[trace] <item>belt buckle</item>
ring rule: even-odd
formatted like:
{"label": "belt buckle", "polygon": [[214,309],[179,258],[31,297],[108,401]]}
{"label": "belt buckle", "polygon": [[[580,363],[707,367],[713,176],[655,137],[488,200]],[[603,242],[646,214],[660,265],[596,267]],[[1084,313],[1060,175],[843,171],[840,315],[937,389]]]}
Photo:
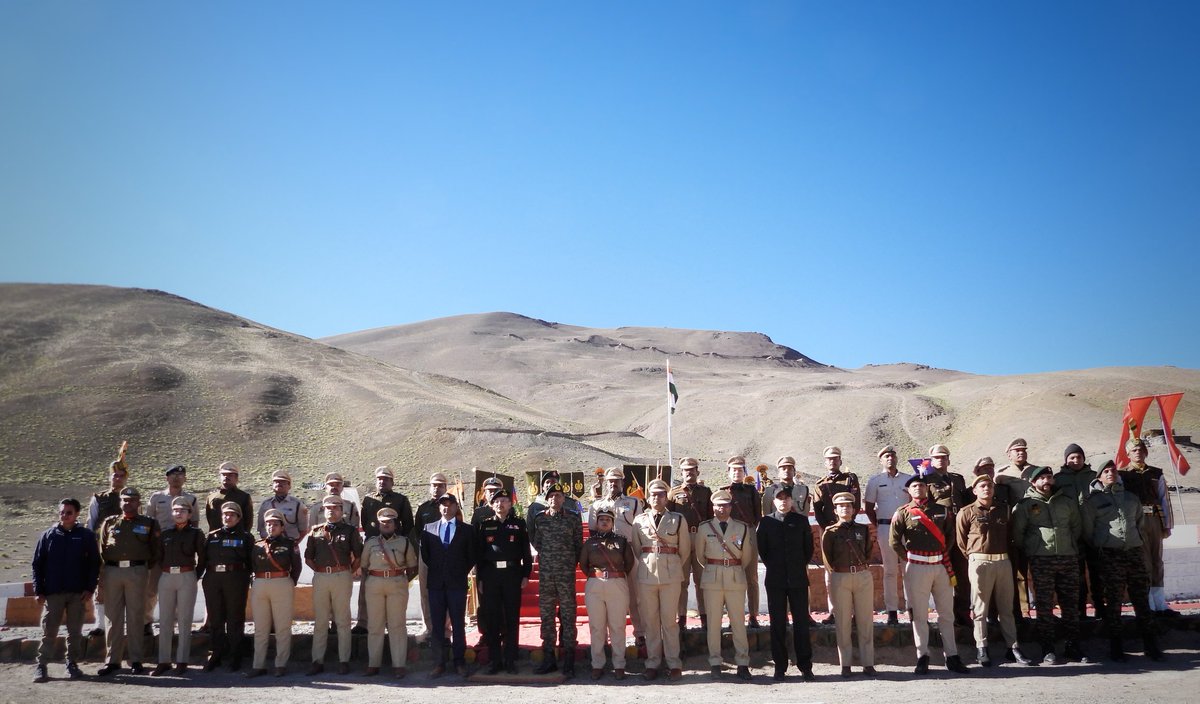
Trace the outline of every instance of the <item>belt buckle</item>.
{"label": "belt buckle", "polygon": [[722,566],[731,566],[731,562],[729,558],[723,558],[722,562]]}
{"label": "belt buckle", "polygon": [[171,566],[173,567],[169,567],[169,573],[172,574],[181,574],[181,572],[180,567],[176,566]]}
{"label": "belt buckle", "polygon": [[214,571],[220,573],[226,572],[227,567],[223,564],[219,564],[214,566]]}
{"label": "belt buckle", "polygon": [[333,567],[328,566],[324,568],[323,567],[322,572],[326,574],[332,574],[333,572]]}
{"label": "belt buckle", "polygon": [[857,573],[859,569],[857,566],[851,565],[849,568],[849,573],[851,574],[855,574]]}
{"label": "belt buckle", "polygon": [[507,561],[497,561],[495,564],[496,568],[501,569],[507,568]]}
{"label": "belt buckle", "polygon": [[132,561],[128,560],[119,560],[118,563],[118,567],[123,568],[127,568],[131,566]]}

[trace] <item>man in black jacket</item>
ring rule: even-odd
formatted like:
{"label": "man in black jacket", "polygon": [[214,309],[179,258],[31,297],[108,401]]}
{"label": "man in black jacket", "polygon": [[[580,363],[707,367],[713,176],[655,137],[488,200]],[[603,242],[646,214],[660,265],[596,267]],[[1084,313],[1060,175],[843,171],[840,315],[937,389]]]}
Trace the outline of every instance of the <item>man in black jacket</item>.
{"label": "man in black jacket", "polygon": [[66,670],[71,679],[83,678],[76,661],[84,655],[82,632],[85,602],[91,599],[97,587],[99,568],[99,555],[95,534],[77,522],[81,506],[75,498],[64,498],[59,503],[59,522],[44,533],[37,543],[32,561],[34,593],[38,604],[43,607],[41,644],[38,650],[35,683],[48,681],[47,666],[59,628],[65,617],[67,631]]}
{"label": "man in black jacket", "polygon": [[796,663],[805,681],[814,681],[812,651],[808,628],[809,618],[808,590],[809,586],[807,568],[814,551],[812,532],[807,516],[792,511],[794,501],[790,488],[782,485],[776,485],[773,501],[775,511],[763,517],[757,528],[758,552],[766,569],[765,583],[770,621],[772,655],[775,663],[774,680],[784,680],[787,667],[786,634],[790,607]]}
{"label": "man in black jacket", "polygon": [[[420,542],[421,556],[427,567],[428,590],[432,624],[444,624],[448,616],[451,623],[453,656],[456,672],[461,676],[466,676],[465,653],[465,615],[468,579],[468,574],[476,563],[476,540],[474,528],[461,520],[457,499],[453,494],[443,494],[438,500],[441,518],[422,527],[425,534]],[[441,677],[446,671],[447,647],[444,628],[433,628],[431,635],[433,653],[436,664],[430,674],[431,679]]]}

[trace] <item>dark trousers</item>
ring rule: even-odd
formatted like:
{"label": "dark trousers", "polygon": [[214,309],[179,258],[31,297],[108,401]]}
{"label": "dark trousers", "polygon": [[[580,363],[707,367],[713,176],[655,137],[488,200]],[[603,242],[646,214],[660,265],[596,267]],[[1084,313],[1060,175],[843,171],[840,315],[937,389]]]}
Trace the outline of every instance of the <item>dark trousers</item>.
{"label": "dark trousers", "polygon": [[448,617],[451,624],[453,659],[454,665],[465,665],[465,613],[467,597],[467,589],[450,589],[430,587],[428,591],[430,607],[431,623],[439,626],[432,629],[431,638],[435,663],[444,666],[446,662],[446,644],[444,625]]}
{"label": "dark trousers", "polygon": [[482,586],[483,598],[483,611],[487,620],[486,640],[490,656],[510,665],[515,663],[518,654],[519,613],[521,593],[521,575],[515,571],[513,575],[495,574],[488,578]]}
{"label": "dark trousers", "polygon": [[1138,547],[1129,549],[1100,549],[1098,556],[1099,568],[1105,588],[1105,606],[1104,617],[1106,630],[1110,638],[1119,638],[1121,634],[1121,608],[1126,589],[1134,610],[1139,633],[1144,636],[1150,632],[1152,627],[1151,614],[1148,601],[1149,579],[1142,548]]}
{"label": "dark trousers", "polygon": [[786,669],[788,662],[786,643],[789,610],[790,611],[794,651],[797,665],[801,671],[812,670],[812,650],[808,624],[810,617],[808,595],[808,586],[789,588],[766,588],[770,625],[771,649],[776,668],[780,670]]}
{"label": "dark trousers", "polygon": [[1079,555],[1079,588],[1078,609],[1081,616],[1085,615],[1089,592],[1090,590],[1091,600],[1097,617],[1103,616],[1105,609],[1105,593],[1101,576],[1101,572],[1099,552],[1095,549],[1088,548]]}
{"label": "dark trousers", "polygon": [[1044,649],[1053,649],[1055,638],[1055,627],[1053,610],[1056,600],[1059,606],[1064,635],[1067,640],[1077,640],[1079,632],[1079,613],[1077,609],[1078,581],[1078,564],[1076,555],[1058,556],[1034,556],[1029,560],[1036,605],[1036,627],[1038,638]]}
{"label": "dark trousers", "polygon": [[219,573],[215,572],[207,572],[202,580],[211,635],[211,656],[219,661],[227,654],[231,656],[235,662],[242,657],[242,648],[249,583],[249,574],[245,571]]}

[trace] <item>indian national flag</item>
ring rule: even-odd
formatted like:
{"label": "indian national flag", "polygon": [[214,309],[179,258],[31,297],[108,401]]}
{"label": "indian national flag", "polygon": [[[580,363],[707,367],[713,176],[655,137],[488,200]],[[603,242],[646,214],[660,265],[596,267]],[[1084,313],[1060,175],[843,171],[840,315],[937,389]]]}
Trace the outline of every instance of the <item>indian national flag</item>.
{"label": "indian national flag", "polygon": [[668,362],[667,371],[667,377],[669,397],[670,397],[669,403],[670,411],[673,415],[675,411],[679,395]]}

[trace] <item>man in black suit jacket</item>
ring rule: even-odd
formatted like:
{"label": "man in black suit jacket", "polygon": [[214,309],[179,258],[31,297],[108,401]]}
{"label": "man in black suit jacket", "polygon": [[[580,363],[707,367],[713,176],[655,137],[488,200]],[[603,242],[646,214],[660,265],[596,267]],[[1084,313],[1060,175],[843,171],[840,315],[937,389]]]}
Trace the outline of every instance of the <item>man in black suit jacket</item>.
{"label": "man in black suit jacket", "polygon": [[[476,539],[474,529],[459,518],[460,513],[456,497],[451,494],[443,494],[438,500],[440,519],[421,527],[426,534],[420,543],[421,554],[427,566],[428,591],[432,624],[444,624],[448,615],[451,623],[453,659],[456,672],[464,677],[466,673],[465,652],[465,614],[469,573],[476,563]],[[431,634],[434,657],[437,663],[430,675],[434,679],[445,674],[447,651],[444,628],[438,627],[433,629]]]}
{"label": "man in black suit jacket", "polygon": [[807,516],[793,511],[793,499],[790,489],[781,485],[776,485],[773,501],[775,511],[762,518],[756,530],[759,554],[766,568],[765,584],[769,611],[772,655],[775,663],[774,680],[784,680],[787,667],[786,633],[790,606],[796,662],[805,681],[813,681],[811,641],[809,637],[808,564],[812,558],[814,549],[812,532]]}

